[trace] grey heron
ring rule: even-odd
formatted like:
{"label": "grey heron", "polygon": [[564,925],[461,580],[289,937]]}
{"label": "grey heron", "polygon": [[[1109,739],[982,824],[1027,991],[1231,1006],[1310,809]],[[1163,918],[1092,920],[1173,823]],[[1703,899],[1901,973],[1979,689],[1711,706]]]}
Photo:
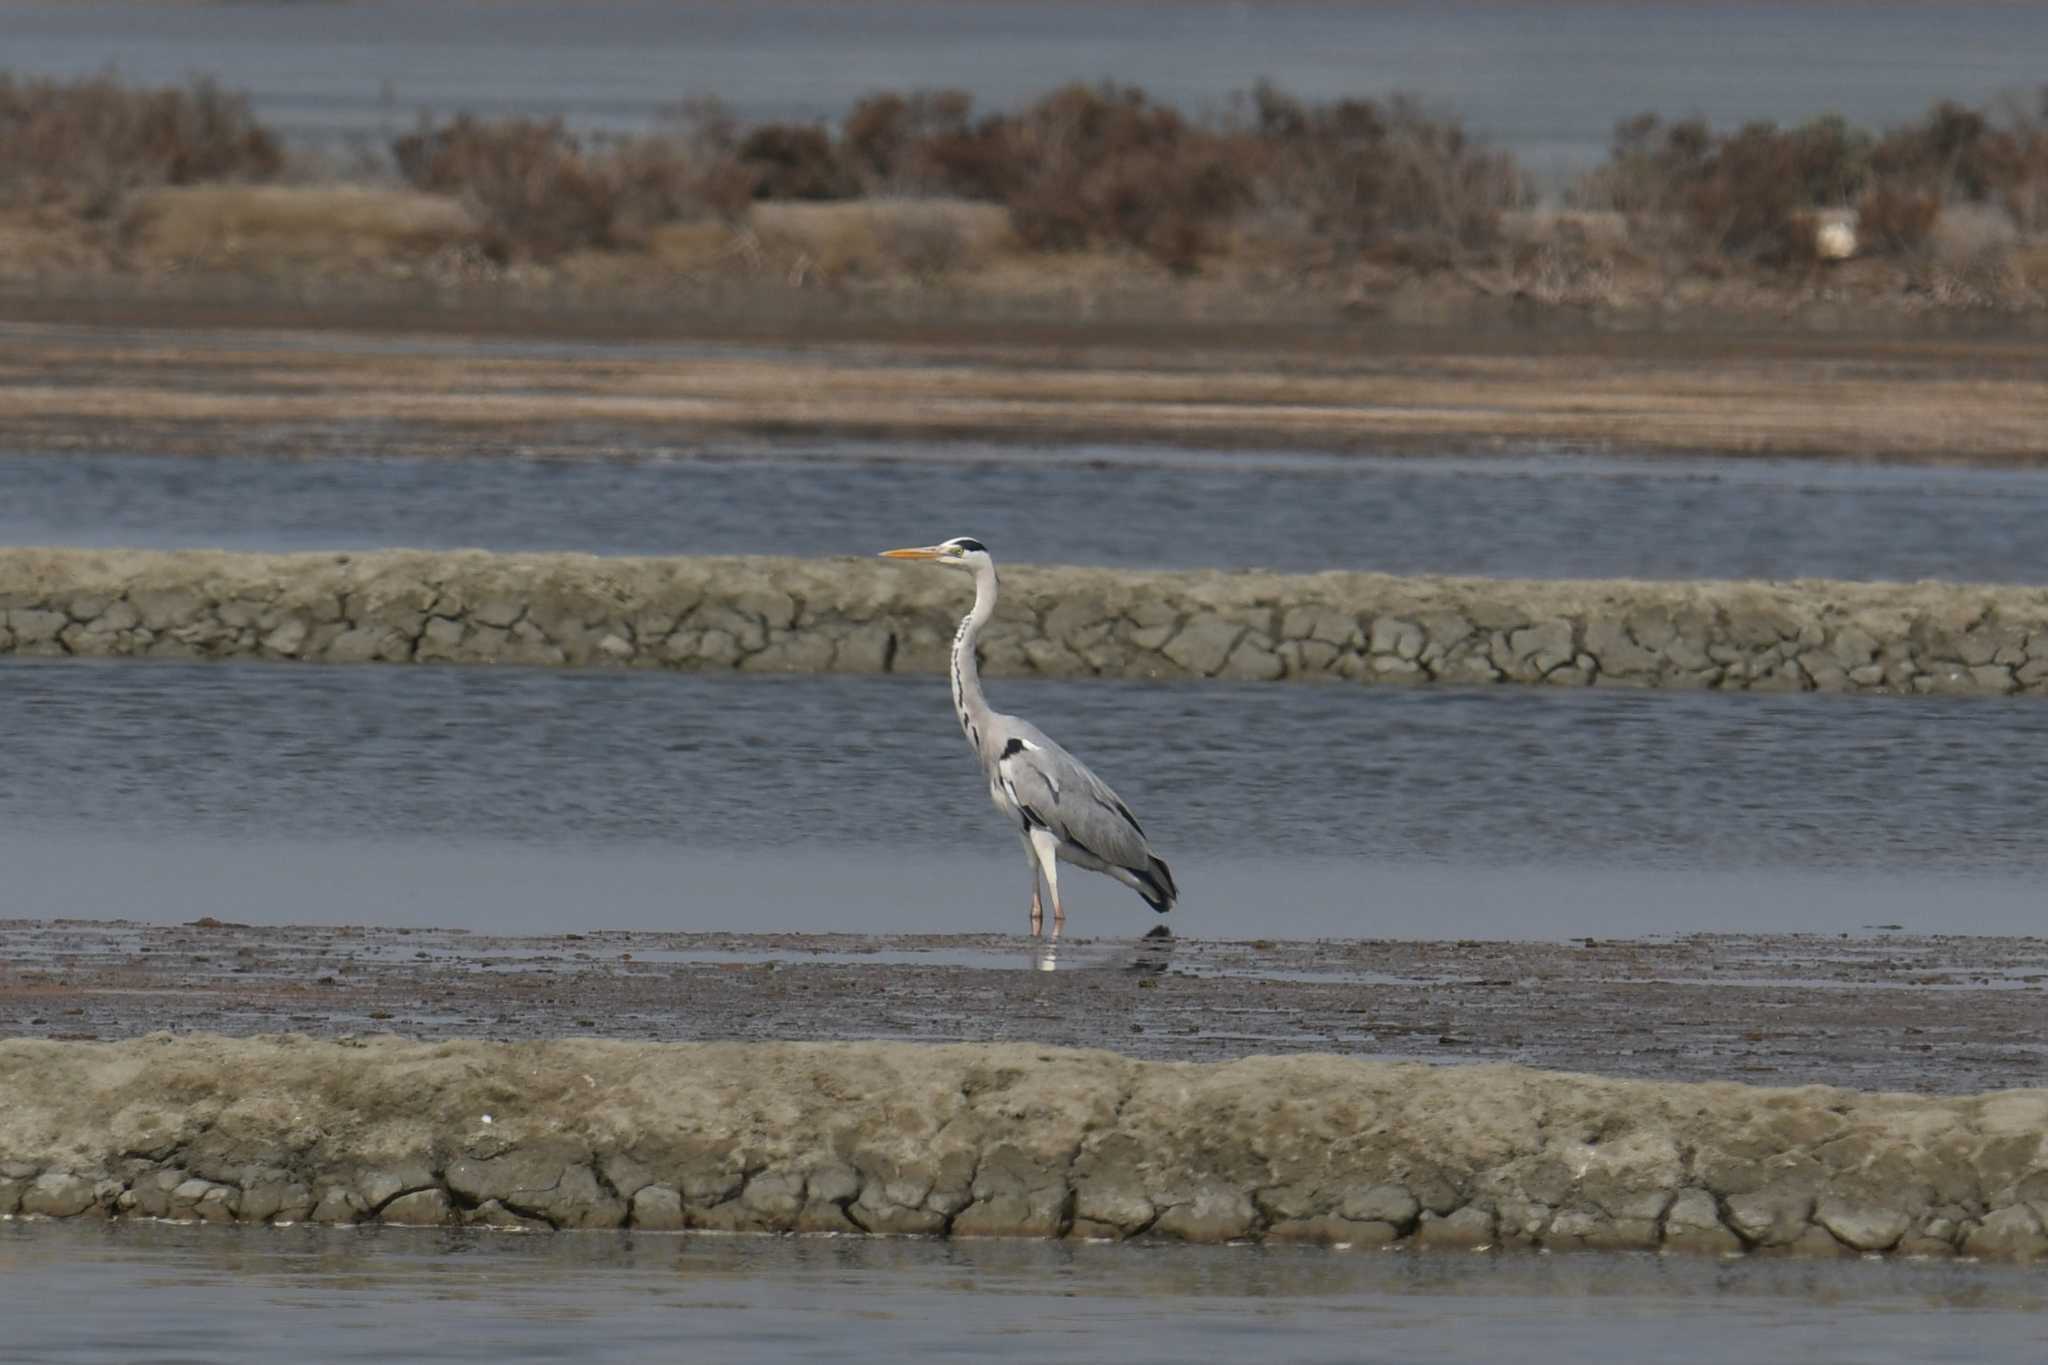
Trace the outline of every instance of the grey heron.
{"label": "grey heron", "polygon": [[977,672],[978,635],[995,611],[999,588],[994,561],[982,542],[963,536],[930,546],[887,550],[881,557],[929,562],[973,574],[976,588],[973,608],[961,621],[951,649],[951,691],[957,718],[983,769],[993,803],[1020,833],[1031,865],[1032,887],[1030,922],[1033,937],[1042,933],[1041,879],[1053,912],[1052,938],[1058,939],[1065,919],[1055,866],[1060,860],[1107,875],[1136,891],[1158,913],[1170,911],[1178,893],[1169,867],[1152,850],[1143,829],[1121,798],[1086,766],[1028,721],[992,710],[985,699]]}

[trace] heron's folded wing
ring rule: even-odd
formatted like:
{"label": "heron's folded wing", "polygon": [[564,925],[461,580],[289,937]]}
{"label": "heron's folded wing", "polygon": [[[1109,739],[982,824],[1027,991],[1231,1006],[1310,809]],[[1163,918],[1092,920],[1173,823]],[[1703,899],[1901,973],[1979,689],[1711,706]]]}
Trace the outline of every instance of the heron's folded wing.
{"label": "heron's folded wing", "polygon": [[1143,831],[1124,804],[1111,789],[1069,753],[1050,741],[1012,738],[997,763],[997,772],[1028,822],[1045,826],[1061,839],[1082,849],[1108,865],[1144,870],[1153,857]]}

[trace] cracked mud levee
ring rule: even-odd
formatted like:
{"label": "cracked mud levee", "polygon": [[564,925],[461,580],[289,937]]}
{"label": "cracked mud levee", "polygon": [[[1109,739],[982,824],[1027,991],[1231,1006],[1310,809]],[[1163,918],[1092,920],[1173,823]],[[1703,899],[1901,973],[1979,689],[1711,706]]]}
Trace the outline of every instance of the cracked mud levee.
{"label": "cracked mud levee", "polygon": [[[1015,940],[613,934],[513,940],[433,932],[20,922],[0,927],[0,1020],[49,1035],[0,1043],[0,1212],[42,1216],[149,1215],[228,1222],[315,1221],[1186,1240],[1294,1240],[1347,1245],[1607,1247],[2015,1257],[2048,1255],[2048,1091],[2009,1089],[2039,1079],[2033,1033],[2048,944],[2034,939],[1720,937],[1596,944],[1072,943],[1056,973],[1033,972]],[[974,1043],[656,1042],[881,1035]],[[1726,1079],[1855,1082],[1861,1089],[1739,1085]],[[1423,1067],[1368,1055],[1482,1059],[1481,1065]],[[260,1038],[148,1031],[196,1025]]]}
{"label": "cracked mud levee", "polygon": [[[982,647],[990,676],[1351,680],[1368,683],[1520,684],[1986,695],[2048,692],[2048,595],[2035,588],[1979,584],[1491,579],[1333,572],[1299,574],[1027,566],[1005,571],[1009,591]],[[607,558],[586,555],[400,551],[284,555],[0,548],[0,655],[603,666],[758,672],[944,672],[962,601],[957,581],[873,560],[740,557]]]}
{"label": "cracked mud levee", "polygon": [[601,1040],[508,1043],[153,1035],[116,1044],[15,1040],[0,1045],[0,1211],[36,1216],[139,1215],[215,1221],[465,1223],[507,1227],[1303,1242],[1347,1246],[1520,1247],[2033,1257],[2048,1251],[2039,1209],[2048,1199],[2048,1093],[2022,1090],[1961,1099],[1616,1080],[1500,1066],[1438,1068],[1315,1055],[1213,1064],[1144,1062],[1108,1053],[1016,1044],[931,1047],[882,1043],[654,1044]]}

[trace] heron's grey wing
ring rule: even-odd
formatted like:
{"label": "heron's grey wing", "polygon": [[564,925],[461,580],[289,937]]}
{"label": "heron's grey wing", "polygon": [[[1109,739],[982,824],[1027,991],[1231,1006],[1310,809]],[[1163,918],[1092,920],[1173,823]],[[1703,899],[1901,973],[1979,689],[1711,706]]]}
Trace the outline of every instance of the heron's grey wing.
{"label": "heron's grey wing", "polygon": [[1028,723],[1014,721],[1003,727],[995,773],[1028,825],[1036,823],[1108,866],[1143,872],[1156,861],[1140,824],[1113,790],[1076,758]]}

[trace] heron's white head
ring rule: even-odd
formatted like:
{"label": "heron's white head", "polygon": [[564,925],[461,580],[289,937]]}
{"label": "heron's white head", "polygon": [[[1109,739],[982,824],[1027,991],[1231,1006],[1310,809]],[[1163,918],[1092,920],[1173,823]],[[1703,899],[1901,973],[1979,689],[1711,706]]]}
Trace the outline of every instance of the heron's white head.
{"label": "heron's white head", "polygon": [[894,549],[880,553],[882,557],[896,559],[930,561],[952,568],[976,571],[993,563],[992,559],[983,543],[970,537],[957,537],[932,546]]}

